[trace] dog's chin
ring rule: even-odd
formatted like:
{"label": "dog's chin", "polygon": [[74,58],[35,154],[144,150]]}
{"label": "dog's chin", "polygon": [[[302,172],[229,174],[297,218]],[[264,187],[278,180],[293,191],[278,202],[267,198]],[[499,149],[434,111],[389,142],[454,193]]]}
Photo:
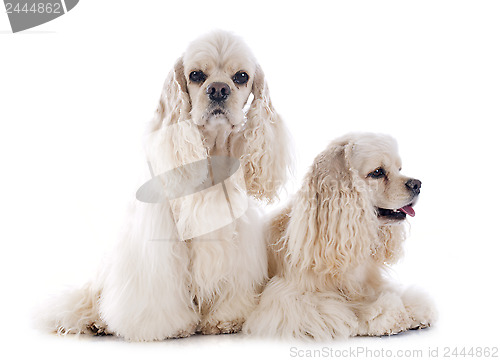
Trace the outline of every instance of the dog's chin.
{"label": "dog's chin", "polygon": [[228,112],[221,108],[212,109],[207,111],[202,114],[199,121],[195,121],[195,123],[206,128],[212,129],[216,129],[222,127],[231,126],[231,118]]}
{"label": "dog's chin", "polygon": [[230,119],[230,118],[227,113],[224,112],[219,110],[217,110],[205,117],[205,127],[210,128],[214,128],[229,127],[232,125]]}
{"label": "dog's chin", "polygon": [[211,128],[218,128],[226,126],[232,127],[233,126],[237,126],[244,123],[245,117],[243,112],[225,107],[211,107],[205,111],[201,117],[201,122],[196,124],[206,127]]}
{"label": "dog's chin", "polygon": [[211,110],[205,113],[202,117],[202,121],[199,126],[203,136],[204,145],[207,147],[212,155],[227,155],[228,147],[228,138],[235,128],[231,123],[231,119],[227,112],[223,109],[217,108],[215,110]]}

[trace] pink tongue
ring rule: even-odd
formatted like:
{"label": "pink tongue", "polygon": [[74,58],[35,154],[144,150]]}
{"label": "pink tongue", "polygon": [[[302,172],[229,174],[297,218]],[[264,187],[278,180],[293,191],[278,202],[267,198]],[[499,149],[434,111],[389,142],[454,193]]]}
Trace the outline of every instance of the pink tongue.
{"label": "pink tongue", "polygon": [[408,215],[412,217],[416,216],[415,215],[415,212],[413,208],[411,206],[407,205],[407,206],[401,208],[398,210],[402,211]]}

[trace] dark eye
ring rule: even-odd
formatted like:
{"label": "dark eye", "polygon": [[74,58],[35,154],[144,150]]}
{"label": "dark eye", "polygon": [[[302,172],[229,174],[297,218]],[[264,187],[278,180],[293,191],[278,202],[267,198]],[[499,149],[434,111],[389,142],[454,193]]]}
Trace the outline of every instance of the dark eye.
{"label": "dark eye", "polygon": [[192,82],[197,83],[203,82],[206,78],[206,75],[201,71],[192,71],[189,76],[189,78]]}
{"label": "dark eye", "polygon": [[233,77],[233,79],[234,83],[239,84],[245,84],[248,82],[249,78],[248,74],[247,73],[243,71],[238,71]]}
{"label": "dark eye", "polygon": [[367,175],[367,177],[375,178],[376,179],[381,178],[386,176],[386,174],[385,170],[381,167],[379,167],[372,172]]}

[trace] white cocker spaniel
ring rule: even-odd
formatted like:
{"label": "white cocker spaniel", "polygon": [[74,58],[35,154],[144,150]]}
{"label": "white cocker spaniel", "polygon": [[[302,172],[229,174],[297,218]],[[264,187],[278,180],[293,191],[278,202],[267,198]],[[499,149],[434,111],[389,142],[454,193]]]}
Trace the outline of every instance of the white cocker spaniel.
{"label": "white cocker spaniel", "polygon": [[317,156],[300,189],[288,206],[271,218],[267,230],[270,280],[263,292],[258,306],[244,325],[244,332],[259,336],[310,338],[322,340],[359,335],[388,335],[411,329],[428,327],[435,319],[433,306],[427,297],[412,289],[402,290],[387,280],[386,267],[400,259],[405,236],[405,218],[416,215],[413,208],[419,196],[421,184],[419,180],[401,175],[401,160],[398,155],[396,142],[389,136],[366,133],[354,133],[333,141],[324,152]]}
{"label": "white cocker spaniel", "polygon": [[238,332],[257,303],[259,293],[267,277],[266,247],[256,200],[267,202],[273,201],[287,178],[290,163],[288,132],[272,104],[263,71],[248,48],[238,37],[224,31],[215,31],[192,42],[167,77],[156,113],[148,128],[144,144],[151,179],[138,190],[127,227],[116,246],[106,259],[96,277],[84,287],[64,294],[50,302],[39,316],[45,328],[61,333],[112,334],[134,341],[149,341],[188,336],[196,332],[211,334]]}

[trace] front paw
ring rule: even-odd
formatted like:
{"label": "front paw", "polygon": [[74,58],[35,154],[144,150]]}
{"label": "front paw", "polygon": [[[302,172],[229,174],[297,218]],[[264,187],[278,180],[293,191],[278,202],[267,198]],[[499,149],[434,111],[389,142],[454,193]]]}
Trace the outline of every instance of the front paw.
{"label": "front paw", "polygon": [[195,323],[193,323],[189,325],[184,329],[179,330],[175,332],[174,333],[173,335],[168,337],[169,338],[173,339],[184,338],[188,337],[196,333],[197,328],[197,324]]}
{"label": "front paw", "polygon": [[379,296],[377,300],[367,305],[363,305],[359,310],[359,329],[357,335],[362,336],[377,336],[392,335],[411,329],[412,321],[400,296],[394,293],[385,293]]}
{"label": "front paw", "polygon": [[234,320],[206,320],[199,326],[198,331],[199,332],[206,335],[223,334],[227,334],[240,332],[242,328],[244,321],[243,319],[238,319]]}
{"label": "front paw", "polygon": [[421,329],[429,327],[437,320],[437,312],[433,302],[427,295],[413,288],[409,288],[402,294],[402,299],[410,319],[410,329]]}
{"label": "front paw", "polygon": [[87,327],[87,331],[92,335],[98,336],[102,336],[113,335],[107,329],[105,324],[103,321],[99,320],[94,322]]}

